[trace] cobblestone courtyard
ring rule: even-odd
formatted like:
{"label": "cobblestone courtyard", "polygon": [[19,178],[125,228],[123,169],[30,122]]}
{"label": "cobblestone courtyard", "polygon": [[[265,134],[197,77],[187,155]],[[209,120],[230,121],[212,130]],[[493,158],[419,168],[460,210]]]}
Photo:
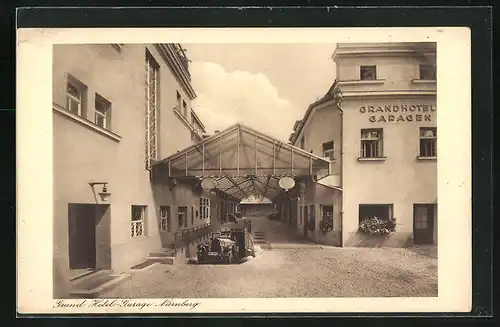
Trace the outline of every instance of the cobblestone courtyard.
{"label": "cobblestone courtyard", "polygon": [[315,244],[292,241],[284,243],[285,233],[279,232],[281,223],[260,219],[254,223],[253,232],[266,229],[271,248],[263,246],[264,250],[260,250],[255,258],[239,265],[200,265],[192,264],[170,265],[157,265],[146,271],[134,273],[131,278],[108,292],[100,296],[105,298],[192,298],[285,297],[426,297],[437,296],[437,261],[435,248],[420,248],[410,249],[388,248],[323,248]]}

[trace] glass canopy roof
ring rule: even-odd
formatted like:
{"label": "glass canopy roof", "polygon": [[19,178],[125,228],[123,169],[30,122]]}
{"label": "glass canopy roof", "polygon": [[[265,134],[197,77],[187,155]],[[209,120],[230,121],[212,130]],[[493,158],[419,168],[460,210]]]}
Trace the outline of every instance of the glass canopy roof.
{"label": "glass canopy roof", "polygon": [[205,139],[200,142],[154,164],[155,169],[162,169],[169,178],[184,177],[213,178],[217,183],[217,189],[241,200],[251,195],[260,195],[272,199],[278,194],[283,191],[278,184],[280,178],[287,176],[294,178],[313,175],[324,176],[329,175],[330,161],[326,158],[320,157],[242,125],[238,124]]}

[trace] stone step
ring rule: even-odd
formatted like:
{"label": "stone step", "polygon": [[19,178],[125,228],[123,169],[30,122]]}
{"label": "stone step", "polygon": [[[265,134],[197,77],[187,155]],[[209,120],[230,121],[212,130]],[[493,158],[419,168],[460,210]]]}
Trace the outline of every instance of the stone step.
{"label": "stone step", "polygon": [[72,283],[71,296],[81,298],[95,298],[105,291],[107,291],[118,285],[120,283],[130,278],[132,276],[128,273],[114,274],[108,272],[107,274],[103,273],[97,274],[85,279],[85,280]]}
{"label": "stone step", "polygon": [[175,250],[164,250],[166,251],[162,251],[154,252],[150,253],[150,256],[157,257],[170,257],[175,256]]}
{"label": "stone step", "polygon": [[111,274],[111,270],[101,269],[99,270],[90,270],[86,273],[71,279],[70,282],[72,284],[78,284],[92,278],[96,278],[96,276],[104,275],[108,275]]}
{"label": "stone step", "polygon": [[142,271],[147,270],[160,263],[156,261],[151,259],[148,259],[143,262],[139,264],[132,267],[131,268],[132,271]]}
{"label": "stone step", "polygon": [[173,265],[175,262],[176,258],[173,256],[168,257],[166,256],[149,256],[147,260],[150,261],[159,263],[164,264]]}

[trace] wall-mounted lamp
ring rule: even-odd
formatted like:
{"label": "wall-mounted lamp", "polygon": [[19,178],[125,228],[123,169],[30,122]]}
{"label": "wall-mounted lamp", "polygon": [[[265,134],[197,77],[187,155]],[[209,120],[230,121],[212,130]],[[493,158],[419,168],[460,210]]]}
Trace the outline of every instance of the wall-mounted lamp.
{"label": "wall-mounted lamp", "polygon": [[101,199],[101,201],[106,202],[109,198],[111,194],[107,190],[107,182],[89,182],[89,184],[93,189],[94,185],[103,185],[102,192],[100,192],[98,193]]}

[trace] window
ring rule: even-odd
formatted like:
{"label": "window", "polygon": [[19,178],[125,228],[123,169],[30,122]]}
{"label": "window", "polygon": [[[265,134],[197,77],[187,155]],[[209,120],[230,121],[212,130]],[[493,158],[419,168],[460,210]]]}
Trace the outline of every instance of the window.
{"label": "window", "polygon": [[110,120],[111,116],[111,103],[98,94],[96,94],[95,101],[95,121],[94,119],[95,124],[107,129],[110,129],[111,124]]}
{"label": "window", "polygon": [[327,220],[328,219],[333,218],[333,205],[323,205],[321,206],[322,212],[322,216],[323,220]]}
{"label": "window", "polygon": [[429,128],[422,127],[420,130],[420,152],[419,157],[428,157],[432,158],[436,157],[437,151],[436,147],[437,139],[437,128]]}
{"label": "window", "polygon": [[177,91],[176,91],[177,107],[179,111],[183,108],[181,108],[182,104],[182,98],[179,92]]}
{"label": "window", "polygon": [[144,234],[144,225],[146,209],[146,206],[133,205],[132,207],[131,228],[131,235],[133,238],[143,236]]}
{"label": "window", "polygon": [[382,129],[362,129],[361,132],[361,158],[379,158],[383,157],[382,152],[383,154],[383,133]]}
{"label": "window", "polygon": [[187,117],[187,104],[183,99],[182,104],[182,112],[185,117]]}
{"label": "window", "polygon": [[429,216],[428,214],[429,210],[429,206],[425,205],[414,205],[414,227],[417,229],[428,229],[429,221]]}
{"label": "window", "polygon": [[86,92],[86,86],[74,78],[69,75],[67,83],[67,102],[66,106],[67,110],[79,116],[86,118],[85,102]]}
{"label": "window", "polygon": [[305,148],[305,137],[303,136],[300,141],[300,148],[303,149]]}
{"label": "window", "polygon": [[360,80],[376,80],[376,66],[361,66],[360,69]]}
{"label": "window", "polygon": [[121,52],[122,48],[123,48],[124,44],[111,44],[111,46],[113,46],[117,51]]}
{"label": "window", "polygon": [[146,89],[145,110],[145,153],[146,169],[151,170],[151,160],[155,160],[157,156],[157,115],[158,99],[157,95],[158,83],[158,64],[147,51],[146,56],[146,81],[145,85]]}
{"label": "window", "polygon": [[[199,215],[200,219],[203,219],[210,218],[210,199],[208,198],[203,198],[203,197],[199,199]],[[230,207],[230,212],[231,210],[231,205]]]}
{"label": "window", "polygon": [[324,157],[328,157],[330,160],[334,160],[334,142],[332,141],[324,143],[323,144],[323,155]]}
{"label": "window", "polygon": [[179,228],[183,227],[187,227],[187,207],[178,207],[178,226]]}
{"label": "window", "polygon": [[333,230],[333,205],[323,205],[321,206],[322,216],[322,221],[332,227]]}
{"label": "window", "polygon": [[315,207],[314,205],[310,205],[309,208],[309,219],[308,217],[309,225],[309,230],[314,231],[316,226],[316,216]]}
{"label": "window", "polygon": [[359,204],[359,222],[367,218],[372,218],[376,217],[383,220],[388,220],[393,218],[393,204]]}
{"label": "window", "polygon": [[434,65],[426,64],[423,64],[419,65],[419,79],[422,80],[436,80],[436,66]]}
{"label": "window", "polygon": [[168,206],[160,206],[160,213],[159,230],[161,231],[165,231],[169,232],[171,231],[170,214],[170,207]]}

